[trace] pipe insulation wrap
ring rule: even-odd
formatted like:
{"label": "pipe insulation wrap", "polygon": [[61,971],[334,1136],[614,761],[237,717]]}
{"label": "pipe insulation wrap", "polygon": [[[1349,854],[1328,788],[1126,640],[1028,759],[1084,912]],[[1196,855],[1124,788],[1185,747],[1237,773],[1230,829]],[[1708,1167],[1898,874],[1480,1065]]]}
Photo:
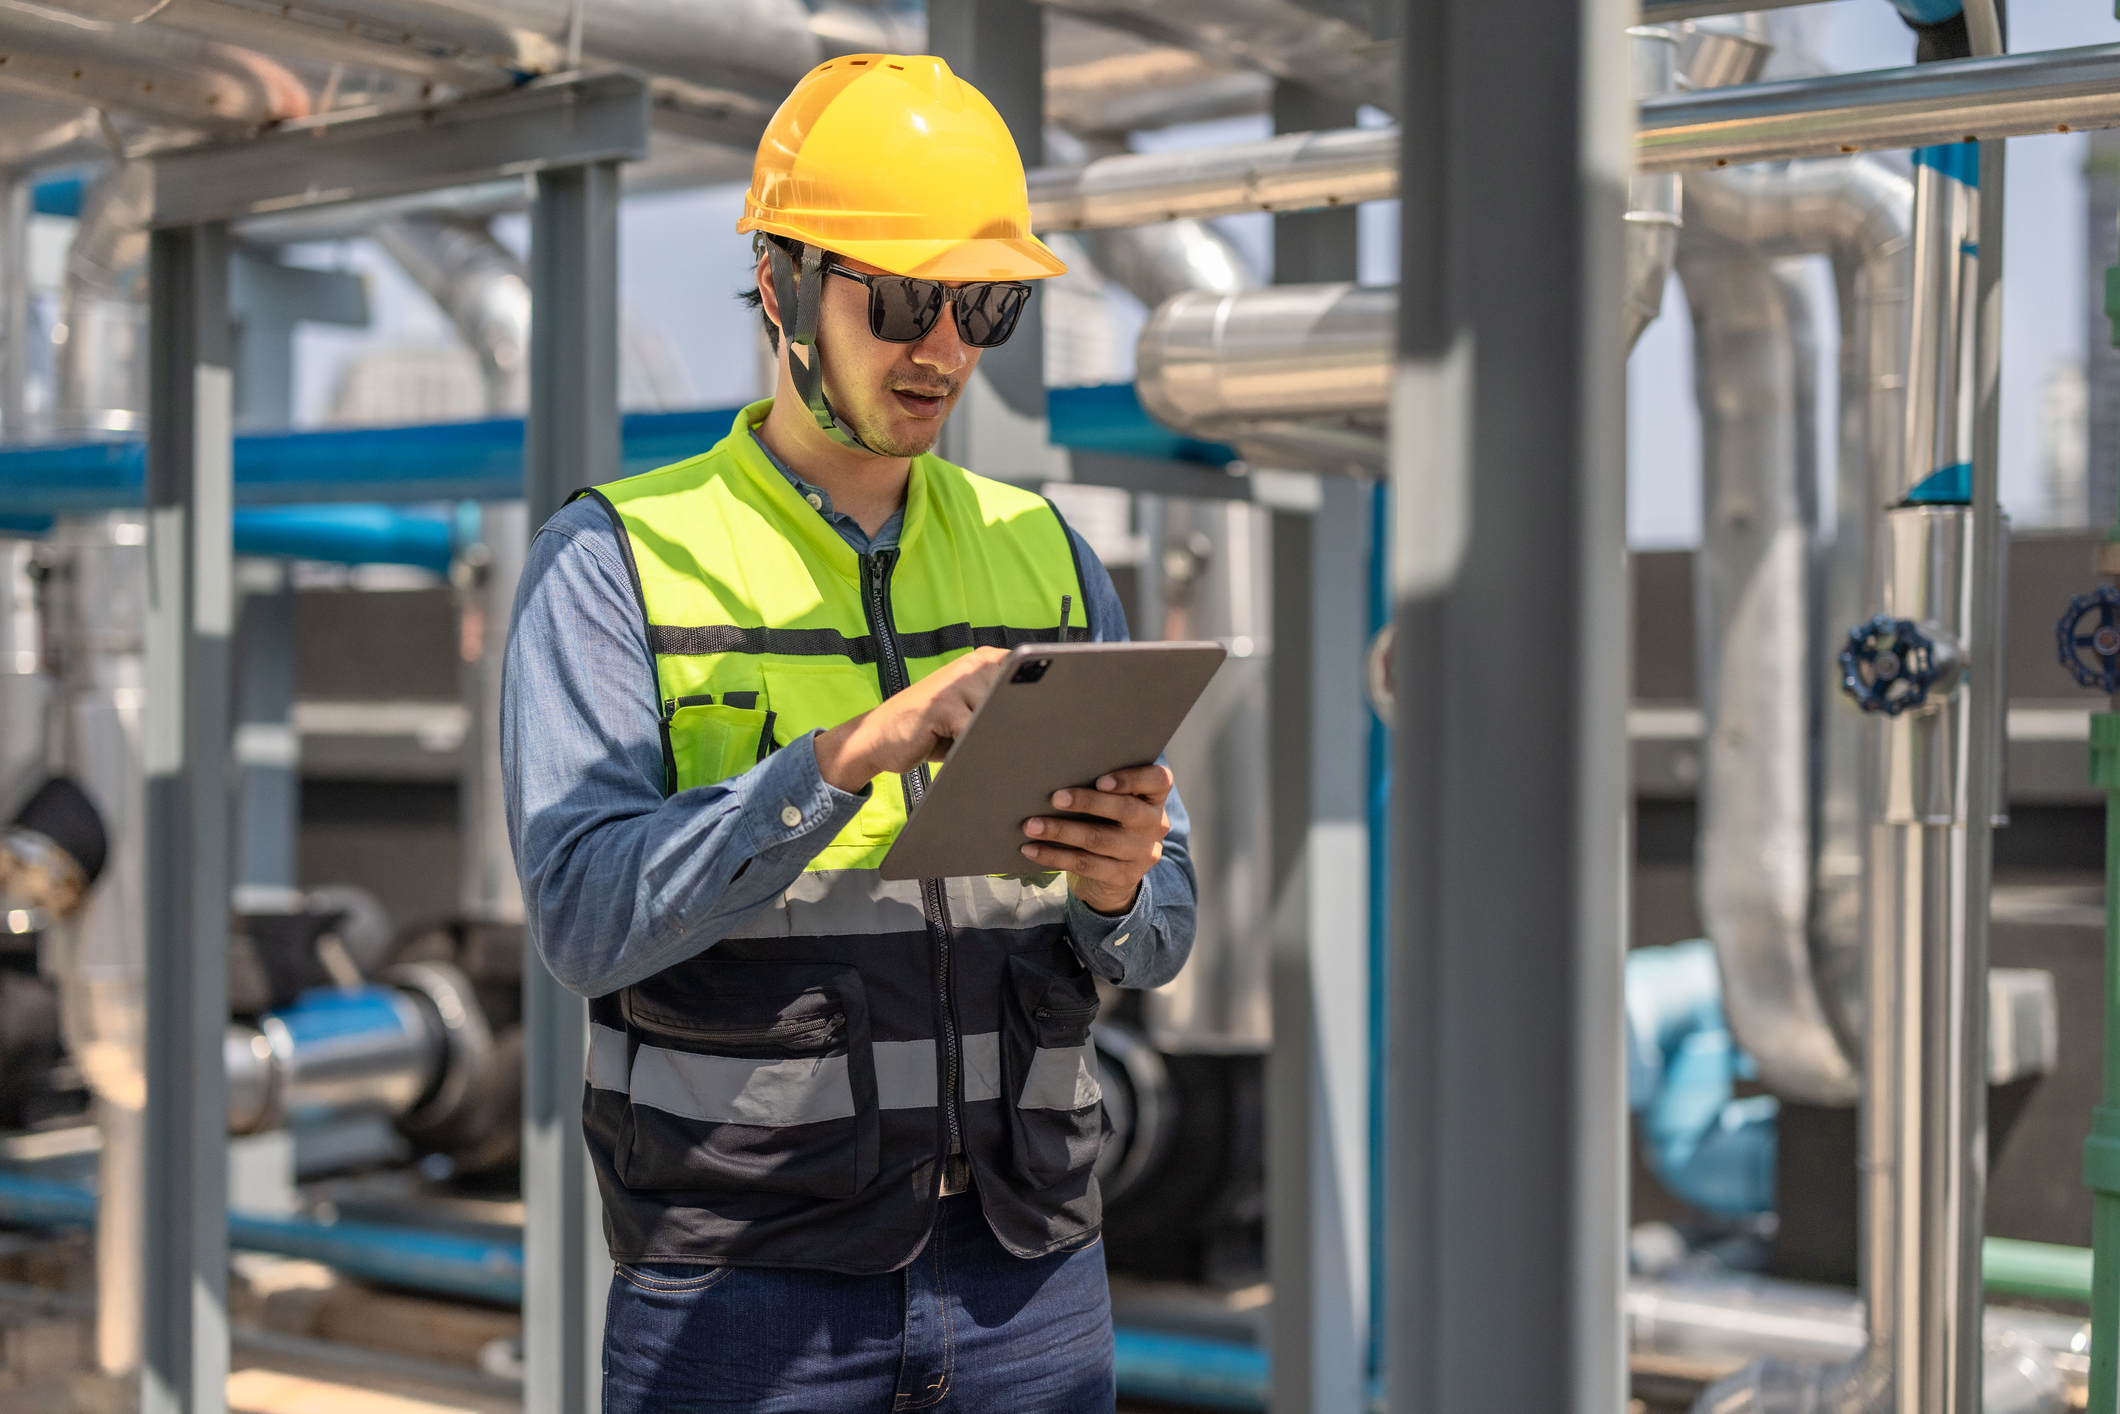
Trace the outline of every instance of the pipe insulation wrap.
{"label": "pipe insulation wrap", "polygon": [[1377,423],[1388,398],[1398,291],[1332,283],[1265,287],[1226,295],[1198,292],[1179,295],[1160,307],[1145,327],[1138,346],[1136,388],[1144,407],[1165,424],[1196,435],[1219,436],[1232,423],[1335,416]]}

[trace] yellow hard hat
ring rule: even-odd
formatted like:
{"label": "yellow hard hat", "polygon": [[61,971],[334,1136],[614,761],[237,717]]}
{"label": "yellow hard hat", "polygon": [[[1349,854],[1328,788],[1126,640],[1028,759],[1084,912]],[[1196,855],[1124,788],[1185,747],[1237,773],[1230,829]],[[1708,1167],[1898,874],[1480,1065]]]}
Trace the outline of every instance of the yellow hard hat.
{"label": "yellow hard hat", "polygon": [[782,104],[761,140],[738,232],[759,231],[814,245],[896,274],[948,280],[1026,280],[1063,274],[1067,266],[1032,235],[1023,164],[1005,123],[988,100],[937,57],[871,54],[838,57],[811,69]]}

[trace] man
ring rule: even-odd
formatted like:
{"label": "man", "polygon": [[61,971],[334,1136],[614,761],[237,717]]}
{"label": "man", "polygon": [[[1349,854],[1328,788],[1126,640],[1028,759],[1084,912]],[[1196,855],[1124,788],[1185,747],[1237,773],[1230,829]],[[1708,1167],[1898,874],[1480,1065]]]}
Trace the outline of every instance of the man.
{"label": "man", "polygon": [[507,814],[532,937],[556,978],[592,999],[585,1123],[617,1269],[605,1325],[605,1414],[710,1410],[1111,1410],[1112,1342],[1093,1166],[1106,1131],[1089,1032],[1103,982],[1154,987],[1175,975],[1191,947],[1195,891],[1183,812],[1163,766],[1126,770],[1054,797],[1055,816],[1025,823],[1024,876],[884,883],[875,868],[1013,643],[1127,636],[1110,576],[1037,495],[970,475],[928,453],[984,349],[1008,338],[1034,280],[1065,269],[1032,235],[1020,157],[991,104],[934,57],[869,55],[824,63],[796,86],[763,140],[741,229],[757,233],[756,299],[780,359],[776,386],[706,455],[578,497],[531,544],[515,607],[502,702]]}

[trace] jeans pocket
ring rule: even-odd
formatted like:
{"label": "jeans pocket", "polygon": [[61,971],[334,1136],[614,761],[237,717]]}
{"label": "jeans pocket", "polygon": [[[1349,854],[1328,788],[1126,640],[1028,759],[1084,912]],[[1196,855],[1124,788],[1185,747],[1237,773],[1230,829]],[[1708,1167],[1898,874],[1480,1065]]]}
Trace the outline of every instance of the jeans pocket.
{"label": "jeans pocket", "polygon": [[627,1112],[613,1159],[618,1178],[639,1191],[752,1191],[849,1198],[874,1179],[880,1158],[879,1110],[865,994],[859,974],[851,968],[701,958],[650,979],[623,993],[625,1020],[634,1043]]}
{"label": "jeans pocket", "polygon": [[614,1268],[620,1278],[644,1292],[659,1295],[686,1295],[704,1291],[724,1282],[737,1268],[725,1266],[714,1267],[685,1263],[648,1262],[635,1264],[617,1263]]}
{"label": "jeans pocket", "polygon": [[1072,971],[1057,971],[1027,957],[1009,957],[1003,1041],[1003,1102],[1008,1106],[1013,1168],[1033,1188],[1045,1188],[1093,1166],[1111,1129],[1103,1108],[1091,1028],[1100,1007],[1093,978],[1077,963]]}

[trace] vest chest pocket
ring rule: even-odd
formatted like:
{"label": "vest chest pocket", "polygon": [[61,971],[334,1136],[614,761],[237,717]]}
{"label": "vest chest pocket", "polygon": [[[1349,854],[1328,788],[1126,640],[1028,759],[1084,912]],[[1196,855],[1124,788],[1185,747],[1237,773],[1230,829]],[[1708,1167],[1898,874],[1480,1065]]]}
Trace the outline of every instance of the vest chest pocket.
{"label": "vest chest pocket", "polygon": [[1003,1103],[1008,1106],[1013,1166],[1020,1177],[1033,1187],[1045,1187],[1093,1166],[1111,1129],[1103,1108],[1091,1028],[1100,1007],[1093,978],[1077,963],[1073,974],[1058,972],[1033,959],[1011,955],[1004,1003],[1005,1021],[1002,1041]]}
{"label": "vest chest pocket", "polygon": [[621,1182],[638,1191],[743,1190],[849,1198],[875,1178],[879,1159],[879,1109],[864,988],[853,968],[701,960],[649,979],[621,995],[633,1051],[628,1108],[615,1144],[614,1167]]}
{"label": "vest chest pocket", "polygon": [[678,698],[665,704],[667,712],[662,724],[668,756],[674,767],[673,791],[718,783],[750,769],[774,750],[775,713],[757,706],[760,693],[727,693],[719,702],[709,696]]}

